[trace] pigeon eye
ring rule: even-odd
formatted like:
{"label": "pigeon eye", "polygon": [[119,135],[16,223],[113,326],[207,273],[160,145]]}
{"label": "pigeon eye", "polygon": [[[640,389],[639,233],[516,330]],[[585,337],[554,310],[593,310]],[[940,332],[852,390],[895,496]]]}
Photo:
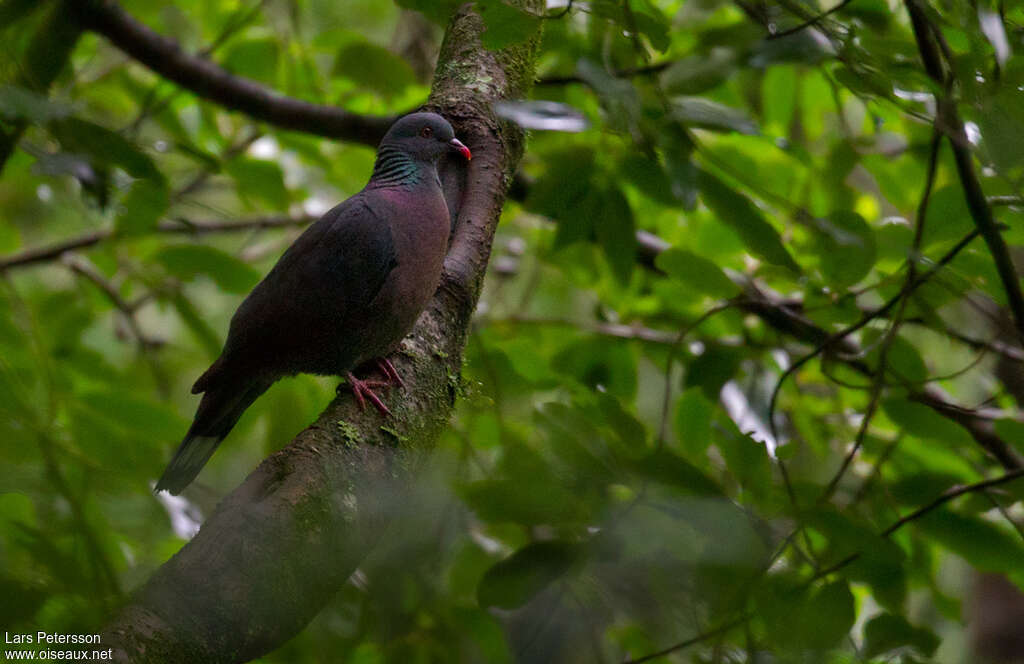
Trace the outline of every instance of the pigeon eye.
{"label": "pigeon eye", "polygon": [[432,134],[432,128],[428,126],[422,128],[419,135],[425,138],[430,137]]}

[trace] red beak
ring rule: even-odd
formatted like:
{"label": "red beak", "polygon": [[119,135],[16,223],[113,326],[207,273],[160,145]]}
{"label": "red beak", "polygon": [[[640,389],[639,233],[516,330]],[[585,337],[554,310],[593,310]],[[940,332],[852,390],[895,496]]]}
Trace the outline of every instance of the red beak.
{"label": "red beak", "polygon": [[449,143],[452,147],[460,152],[467,161],[471,160],[472,156],[470,150],[460,141],[456,138],[453,138]]}

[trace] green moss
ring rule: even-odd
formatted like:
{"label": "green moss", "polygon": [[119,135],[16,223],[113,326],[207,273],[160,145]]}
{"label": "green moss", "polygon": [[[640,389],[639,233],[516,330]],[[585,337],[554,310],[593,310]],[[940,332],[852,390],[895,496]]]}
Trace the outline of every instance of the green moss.
{"label": "green moss", "polygon": [[379,428],[380,431],[389,435],[394,438],[397,443],[403,444],[408,442],[408,438],[393,428],[382,424]]}
{"label": "green moss", "polygon": [[349,449],[356,447],[362,442],[361,433],[357,427],[343,420],[340,420],[336,423],[340,431],[343,443]]}

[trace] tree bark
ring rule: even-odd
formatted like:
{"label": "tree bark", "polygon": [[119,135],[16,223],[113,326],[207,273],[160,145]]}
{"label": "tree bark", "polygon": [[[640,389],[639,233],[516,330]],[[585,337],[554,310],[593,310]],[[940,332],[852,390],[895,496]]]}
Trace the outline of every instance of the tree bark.
{"label": "tree bark", "polygon": [[524,96],[533,78],[538,37],[496,53],[480,47],[481,18],[465,7],[450,22],[441,51],[429,107],[446,115],[474,155],[468,166],[449,164],[442,172],[456,222],[442,284],[400,352],[392,359],[407,383],[404,392],[391,392],[393,416],[384,421],[374,409],[359,412],[349,394],[338,397],[310,427],[265,461],[216,508],[193,540],[161,567],[103,632],[103,644],[114,649],[116,662],[244,662],[271,651],[300,631],[321,609],[385,532],[394,514],[405,508],[403,487],[414,470],[419,453],[430,448],[445,424],[461,389],[460,369],[469,323],[479,295],[493,237],[507,188],[521,156],[524,138],[520,129],[498,122],[490,109],[494,100]]}

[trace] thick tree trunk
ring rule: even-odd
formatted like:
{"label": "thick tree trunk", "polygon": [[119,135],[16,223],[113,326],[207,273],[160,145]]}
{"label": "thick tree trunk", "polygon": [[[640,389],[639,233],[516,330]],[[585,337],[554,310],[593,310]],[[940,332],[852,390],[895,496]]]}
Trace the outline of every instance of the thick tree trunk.
{"label": "thick tree trunk", "polygon": [[496,121],[490,106],[497,99],[523,97],[533,79],[537,39],[493,54],[480,47],[481,18],[465,7],[450,22],[440,56],[429,107],[446,115],[474,154],[468,167],[451,165],[444,169],[446,190],[458,217],[441,287],[394,362],[408,384],[404,392],[391,392],[394,416],[383,422],[373,408],[361,413],[347,394],[335,400],[316,421],[279,452],[265,460],[244,483],[224,499],[191,542],[159,569],[104,631],[104,645],[114,648],[117,662],[243,662],[275,649],[302,629],[343,584],[388,527],[392,515],[403,509],[403,485],[414,468],[418,453],[429,448],[447,421],[460,389],[460,368],[469,322],[475,308],[505,192],[522,154],[522,131]]}

